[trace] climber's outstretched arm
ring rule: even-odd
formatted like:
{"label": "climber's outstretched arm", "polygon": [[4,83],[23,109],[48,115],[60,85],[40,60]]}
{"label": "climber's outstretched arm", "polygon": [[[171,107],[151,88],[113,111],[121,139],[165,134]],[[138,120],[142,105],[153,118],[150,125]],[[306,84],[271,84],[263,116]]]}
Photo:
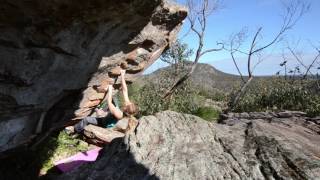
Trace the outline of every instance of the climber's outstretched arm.
{"label": "climber's outstretched arm", "polygon": [[115,106],[112,102],[112,93],[113,89],[112,85],[109,85],[108,88],[108,92],[107,99],[108,107],[110,111],[114,116],[116,118],[119,120],[123,118],[123,113],[119,108],[115,107]]}
{"label": "climber's outstretched arm", "polygon": [[125,79],[125,70],[121,70],[121,81],[122,91],[125,103],[130,103],[130,101],[128,95],[128,90]]}

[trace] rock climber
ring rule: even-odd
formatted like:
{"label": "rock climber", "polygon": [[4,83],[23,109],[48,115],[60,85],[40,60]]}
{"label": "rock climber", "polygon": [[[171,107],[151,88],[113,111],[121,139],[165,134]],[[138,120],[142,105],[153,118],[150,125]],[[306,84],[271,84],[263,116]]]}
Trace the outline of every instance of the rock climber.
{"label": "rock climber", "polygon": [[84,129],[87,125],[91,124],[106,128],[111,127],[119,120],[121,119],[125,116],[130,116],[128,117],[135,115],[137,112],[137,108],[135,104],[131,101],[130,100],[128,94],[128,90],[125,79],[125,70],[121,70],[120,72],[121,80],[121,86],[124,102],[122,110],[118,107],[117,103],[114,102],[113,97],[113,87],[110,83],[106,89],[104,90],[108,92],[106,102],[103,102],[101,107],[95,109],[96,115],[96,117],[91,117],[89,116],[84,118],[79,122],[73,126],[66,127],[66,130],[71,133],[76,132],[78,133],[82,133]]}

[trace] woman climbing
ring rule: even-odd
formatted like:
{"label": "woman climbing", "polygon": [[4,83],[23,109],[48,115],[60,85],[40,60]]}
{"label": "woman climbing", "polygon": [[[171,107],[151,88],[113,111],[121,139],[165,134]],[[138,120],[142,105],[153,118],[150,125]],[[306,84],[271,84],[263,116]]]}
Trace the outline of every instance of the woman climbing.
{"label": "woman climbing", "polygon": [[97,116],[95,117],[86,117],[79,122],[73,126],[70,126],[66,128],[67,131],[81,133],[87,125],[91,124],[96,125],[102,127],[113,127],[111,126],[118,122],[117,121],[121,119],[125,116],[132,116],[137,113],[137,108],[135,104],[131,101],[130,100],[128,94],[128,90],[125,79],[125,70],[121,70],[121,86],[122,92],[124,99],[124,104],[122,109],[121,111],[115,102],[114,104],[113,97],[113,88],[112,84],[107,86],[109,87],[104,90],[108,91],[107,98],[107,102],[101,103],[106,105],[102,108],[96,108],[95,111]]}

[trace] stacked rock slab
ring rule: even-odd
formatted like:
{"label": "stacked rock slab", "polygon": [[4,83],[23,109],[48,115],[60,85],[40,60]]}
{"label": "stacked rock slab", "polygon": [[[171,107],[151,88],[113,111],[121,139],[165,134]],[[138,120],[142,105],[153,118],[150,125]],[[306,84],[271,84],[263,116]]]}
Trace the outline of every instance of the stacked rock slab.
{"label": "stacked rock slab", "polygon": [[84,133],[86,140],[95,144],[98,144],[102,146],[105,144],[111,143],[114,139],[124,137],[126,133],[130,133],[135,130],[136,126],[137,126],[138,122],[135,118],[123,118],[116,123],[114,127],[110,128],[105,128],[93,125],[89,125],[84,128]]}
{"label": "stacked rock slab", "polygon": [[[173,179],[181,180],[209,179],[216,180],[226,179],[239,180],[269,180],[274,179],[293,180],[315,180],[320,178],[320,135],[304,125],[295,122],[313,122],[318,120],[308,118],[294,112],[284,118],[281,114],[275,114],[271,116],[261,113],[244,114],[231,114],[226,120],[230,125],[207,122],[195,116],[166,111],[153,116],[147,116],[140,119],[139,124],[135,131],[125,136],[124,140],[118,139],[105,147],[102,154],[95,163],[83,166],[71,172],[52,179],[66,179],[70,180],[81,179]],[[313,125],[319,127],[319,123]],[[234,123],[230,124],[233,118]]]}
{"label": "stacked rock slab", "polygon": [[[0,152],[14,147],[21,143],[38,129],[44,131],[51,127],[54,122],[70,116],[78,109],[76,115],[82,117],[90,114],[90,107],[94,106],[103,98],[104,94],[96,92],[93,87],[100,86],[107,77],[117,79],[119,68],[127,68],[129,79],[140,73],[157,59],[165,48],[174,40],[187,13],[186,9],[174,4],[170,4],[165,0],[81,0],[77,1],[65,0],[45,1],[40,0],[20,1],[0,0],[1,5],[0,18],[0,54],[1,58],[0,71]],[[40,117],[44,117],[43,127],[37,128]],[[80,103],[71,106],[80,99]]]}
{"label": "stacked rock slab", "polygon": [[84,131],[84,135],[89,138],[92,139],[97,139],[98,141],[102,141],[102,143],[109,143],[113,140],[117,138],[119,138],[124,137],[124,133],[122,133],[118,131],[113,130],[108,128],[108,129],[92,125],[89,125],[85,127]]}

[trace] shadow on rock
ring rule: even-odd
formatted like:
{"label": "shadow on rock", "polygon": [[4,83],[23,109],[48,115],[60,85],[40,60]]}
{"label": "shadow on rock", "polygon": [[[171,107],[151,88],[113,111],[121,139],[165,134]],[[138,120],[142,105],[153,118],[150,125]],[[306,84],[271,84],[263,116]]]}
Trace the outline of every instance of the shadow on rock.
{"label": "shadow on rock", "polygon": [[66,179],[70,180],[87,179],[136,179],[160,179],[151,173],[150,173],[149,169],[142,164],[138,163],[135,159],[133,154],[129,151],[128,147],[124,142],[123,138],[117,138],[110,144],[105,146],[100,152],[97,161],[90,163],[85,164],[67,173],[58,176],[55,168],[51,169],[48,174],[40,179]]}

